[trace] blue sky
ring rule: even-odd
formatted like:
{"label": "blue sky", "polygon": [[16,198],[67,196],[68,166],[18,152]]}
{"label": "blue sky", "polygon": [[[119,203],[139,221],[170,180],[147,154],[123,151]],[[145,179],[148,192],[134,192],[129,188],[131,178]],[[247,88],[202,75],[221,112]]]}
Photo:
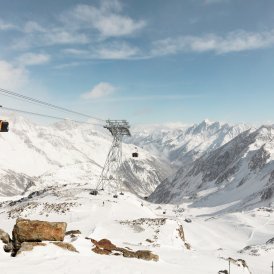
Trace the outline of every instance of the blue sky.
{"label": "blue sky", "polygon": [[[170,0],[156,0],[152,1],[140,0],[115,1],[105,0],[100,1],[52,0],[45,1],[29,0],[0,0],[0,87],[9,89],[63,106],[104,118],[124,118],[134,123],[198,122],[206,118],[213,120],[232,122],[263,123],[274,123],[273,103],[274,99],[274,0]],[[29,110],[46,111],[0,96],[1,104],[11,107],[18,107]]]}

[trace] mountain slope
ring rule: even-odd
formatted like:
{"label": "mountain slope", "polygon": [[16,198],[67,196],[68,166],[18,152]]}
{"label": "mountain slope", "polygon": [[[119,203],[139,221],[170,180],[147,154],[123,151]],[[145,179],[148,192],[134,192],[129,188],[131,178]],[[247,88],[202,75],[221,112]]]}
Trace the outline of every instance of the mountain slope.
{"label": "mountain slope", "polygon": [[227,210],[241,210],[244,208],[252,208],[262,206],[269,206],[273,201],[274,173],[274,127],[264,126],[255,131],[247,130],[226,144],[208,154],[201,157],[190,165],[182,168],[172,177],[165,181],[157,187],[150,197],[150,201],[165,203],[181,203],[186,197],[191,198],[194,202],[193,206],[198,206],[213,207],[222,205],[226,205]]}
{"label": "mountain slope", "polygon": [[222,124],[218,122],[212,122],[205,120],[199,124],[195,124],[191,126],[182,125],[170,126],[152,126],[151,128],[143,126],[134,128],[135,133],[132,138],[128,139],[128,142],[135,144],[167,160],[176,167],[188,164],[199,158],[205,153],[215,150],[231,140],[244,131],[250,128],[249,126],[242,124],[236,125]]}
{"label": "mountain slope", "polygon": [[[13,115],[6,118],[10,123],[10,132],[0,134],[0,145],[1,149],[0,160],[0,168],[10,175],[5,177],[0,172],[0,178],[2,178],[0,185],[0,195],[16,195],[23,192],[29,183],[28,180],[34,181],[37,186],[49,179],[56,182],[58,181],[75,182],[74,180],[83,181],[93,177],[97,180],[106,159],[108,151],[111,145],[112,137],[103,127],[99,127],[88,124],[81,124],[70,121],[61,122],[48,126],[40,126],[22,117]],[[130,185],[130,190],[142,195],[146,195],[152,192],[158,184],[170,174],[170,170],[167,164],[139,147],[140,157],[136,160],[132,159],[131,154],[134,150],[134,146],[129,144],[123,144],[123,158],[125,170],[123,177],[129,176],[135,180],[125,185]],[[18,182],[12,179],[14,175],[28,178],[21,181],[20,186]],[[9,183],[9,190],[4,190]],[[67,176],[73,172],[74,176]]]}

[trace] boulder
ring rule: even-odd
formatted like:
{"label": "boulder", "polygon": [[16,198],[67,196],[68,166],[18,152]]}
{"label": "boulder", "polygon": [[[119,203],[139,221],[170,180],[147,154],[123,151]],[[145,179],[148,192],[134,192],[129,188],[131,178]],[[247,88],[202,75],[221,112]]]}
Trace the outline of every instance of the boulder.
{"label": "boulder", "polygon": [[66,237],[68,235],[72,236],[71,235],[81,234],[81,231],[79,230],[72,230],[65,232]]}
{"label": "boulder", "polygon": [[78,252],[74,246],[72,244],[64,242],[52,242],[53,244],[63,249],[73,252]]}
{"label": "boulder", "polygon": [[92,250],[94,252],[101,255],[110,255],[111,251],[104,249],[98,248],[100,247],[95,246]]}
{"label": "boulder", "polygon": [[22,243],[21,244],[20,249],[16,252],[16,256],[22,253],[23,252],[28,251],[32,251],[34,247],[39,246],[46,246],[46,244],[45,243],[37,242],[24,242]]}
{"label": "boulder", "polygon": [[9,253],[12,252],[13,248],[13,245],[11,241],[10,243],[9,243],[5,245],[4,246],[3,248],[5,252]]}
{"label": "boulder", "polygon": [[99,241],[92,239],[91,238],[91,242],[96,246],[91,250],[94,252],[98,254],[105,255],[116,255],[114,256],[122,255],[123,257],[132,258],[136,258],[151,261],[149,260],[157,261],[159,260],[159,256],[155,254],[148,250],[139,250],[135,252],[125,248],[118,247],[111,242],[111,241],[107,239],[103,239]]}
{"label": "boulder", "polygon": [[67,225],[65,222],[50,222],[34,220],[22,219],[17,219],[16,223],[13,229],[13,241],[16,243],[29,242],[52,241],[63,241]]}
{"label": "boulder", "polygon": [[97,242],[96,240],[92,240],[93,243],[99,248],[104,249],[110,251],[115,250],[116,248],[116,247],[110,240],[106,239],[103,239]]}
{"label": "boulder", "polygon": [[0,240],[5,244],[9,244],[11,241],[11,239],[8,233],[7,234],[4,230],[0,229]]}
{"label": "boulder", "polygon": [[147,260],[149,261],[154,260],[152,261],[157,261],[159,260],[159,256],[155,254],[154,255],[151,251],[147,250],[139,250],[134,253],[136,253],[136,257],[139,259]]}

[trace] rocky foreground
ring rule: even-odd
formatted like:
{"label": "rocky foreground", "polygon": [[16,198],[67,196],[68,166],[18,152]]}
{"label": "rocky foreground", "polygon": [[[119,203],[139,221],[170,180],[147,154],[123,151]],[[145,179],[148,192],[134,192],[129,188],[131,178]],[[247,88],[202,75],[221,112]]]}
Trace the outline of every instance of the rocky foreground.
{"label": "rocky foreground", "polygon": [[27,193],[23,196],[0,200],[0,262],[0,268],[6,270],[2,274],[32,273],[36,272],[41,274],[56,273],[80,273],[149,274],[178,273],[195,274],[200,273],[209,274],[228,271],[230,261],[232,274],[255,273],[264,273],[265,266],[274,254],[273,236],[274,213],[270,210],[264,209],[232,214],[216,215],[218,208],[191,208],[191,204],[173,205],[165,205],[153,204],[143,200],[130,193],[114,198],[111,192],[101,192],[96,196],[89,195],[90,188],[85,184],[65,184],[38,189],[31,193]]}
{"label": "rocky foreground", "polygon": [[[77,238],[77,235],[82,233],[78,230],[66,231],[67,223],[63,222],[52,222],[24,219],[17,219],[12,232],[12,239],[8,233],[1,229],[0,230],[0,240],[5,244],[3,248],[5,252],[9,253],[10,251],[12,257],[15,257],[23,252],[31,251],[38,246],[45,246],[49,243],[72,252],[78,252],[74,246],[70,243],[62,242],[67,234],[73,239]],[[95,253],[103,255],[113,255],[117,256],[122,255],[123,257],[157,261],[159,260],[159,256],[154,254],[148,250],[141,250],[133,251],[129,248],[118,247],[110,242],[108,239],[103,239],[99,241],[92,239],[86,238],[88,241],[89,239],[94,246],[91,250]]]}

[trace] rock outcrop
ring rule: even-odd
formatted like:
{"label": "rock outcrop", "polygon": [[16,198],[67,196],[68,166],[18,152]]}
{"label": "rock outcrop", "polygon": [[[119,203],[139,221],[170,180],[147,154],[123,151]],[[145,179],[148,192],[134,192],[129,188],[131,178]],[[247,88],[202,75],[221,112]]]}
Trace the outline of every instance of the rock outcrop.
{"label": "rock outcrop", "polygon": [[0,240],[5,244],[7,244],[11,242],[11,239],[8,233],[7,234],[4,230],[0,229]]}
{"label": "rock outcrop", "polygon": [[70,252],[75,252],[79,253],[78,252],[74,246],[72,244],[64,242],[53,242],[51,243],[65,250],[72,251]]}
{"label": "rock outcrop", "polygon": [[111,241],[107,239],[103,239],[99,241],[92,239],[91,238],[91,242],[96,246],[91,250],[94,252],[98,254],[105,255],[122,255],[123,257],[132,258],[136,258],[151,261],[157,261],[159,260],[159,256],[155,254],[148,250],[144,250],[132,251],[128,249],[124,248],[118,247],[111,242]]}
{"label": "rock outcrop", "polygon": [[46,246],[46,243],[36,242],[24,242],[22,243],[21,244],[19,249],[16,253],[16,256],[20,254],[25,251],[32,251],[34,247],[41,246]]}
{"label": "rock outcrop", "polygon": [[180,224],[178,229],[177,229],[179,236],[183,242],[185,246],[189,251],[191,248],[190,244],[186,242],[184,231],[182,224],[181,226]]}
{"label": "rock outcrop", "polygon": [[17,243],[28,242],[54,241],[63,241],[67,225],[65,222],[50,222],[34,220],[22,219],[17,219],[16,223],[13,229],[12,236],[13,234],[13,241]]}

